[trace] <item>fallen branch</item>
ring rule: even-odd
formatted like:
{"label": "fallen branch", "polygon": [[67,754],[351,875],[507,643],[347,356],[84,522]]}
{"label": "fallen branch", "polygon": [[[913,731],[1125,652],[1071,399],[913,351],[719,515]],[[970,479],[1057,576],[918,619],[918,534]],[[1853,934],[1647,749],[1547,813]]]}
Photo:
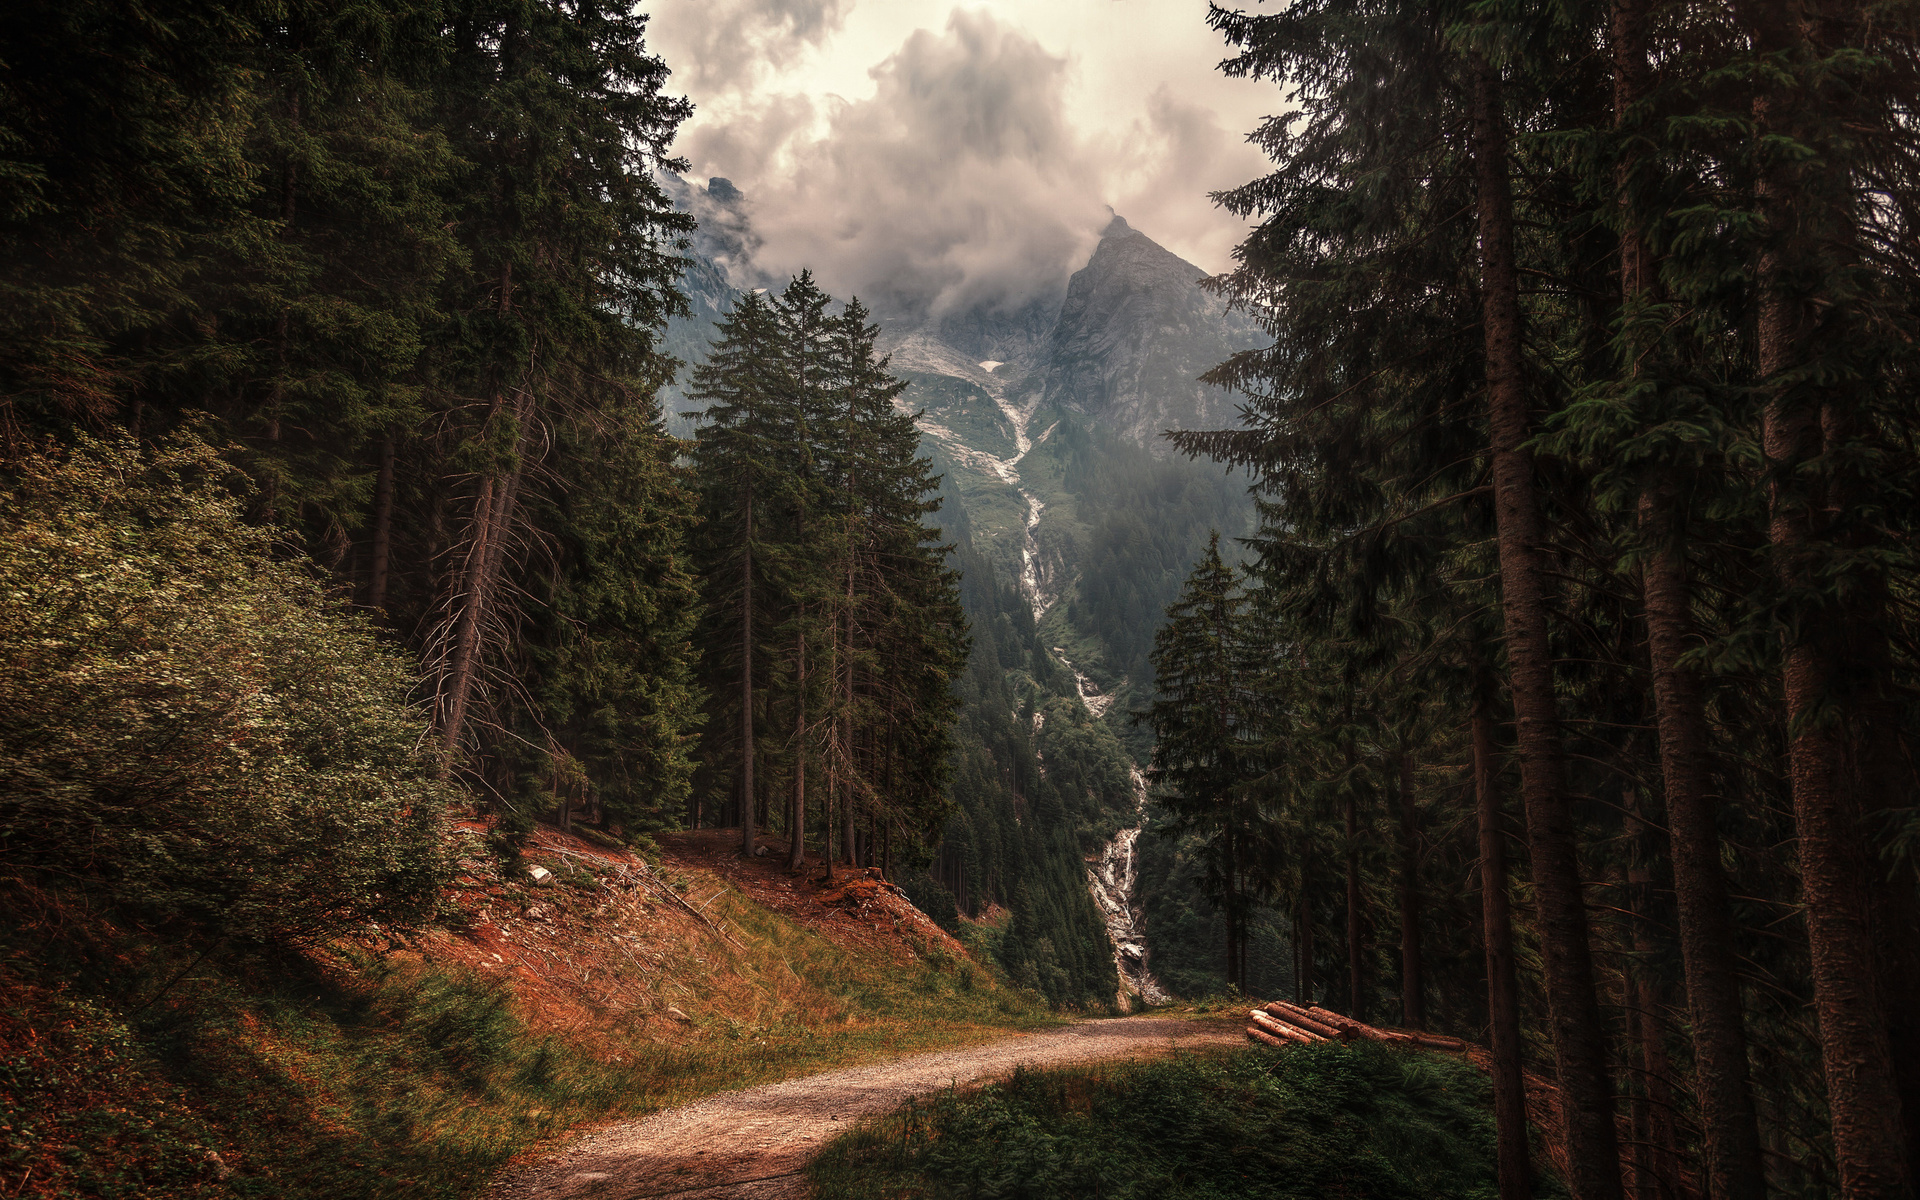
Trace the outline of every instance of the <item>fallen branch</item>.
{"label": "fallen branch", "polygon": [[656,885],[655,891],[678,906],[708,928],[725,943],[744,953],[744,947],[730,938],[722,928],[709,918],[700,910],[696,909],[668,885],[656,879],[648,871],[640,876],[648,882]]}

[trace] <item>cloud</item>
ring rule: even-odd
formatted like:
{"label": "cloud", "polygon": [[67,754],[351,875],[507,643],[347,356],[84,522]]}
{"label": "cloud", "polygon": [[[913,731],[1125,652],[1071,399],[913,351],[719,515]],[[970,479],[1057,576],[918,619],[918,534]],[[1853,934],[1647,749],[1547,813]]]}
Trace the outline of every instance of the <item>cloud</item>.
{"label": "cloud", "polygon": [[[838,295],[858,294],[881,313],[937,314],[982,303],[1010,308],[1032,298],[1081,264],[1107,217],[1096,175],[1066,119],[1063,101],[1068,62],[984,14],[955,11],[940,35],[921,29],[869,73],[877,86],[872,99],[833,102],[822,129],[759,153],[757,178],[741,181],[753,202],[754,226],[765,242],[760,265],[781,273],[809,267]],[[726,161],[708,154],[721,137],[752,143],[758,134],[727,132],[691,144],[697,162]]]}
{"label": "cloud", "polygon": [[1225,214],[1202,197],[1211,192],[1233,188],[1272,169],[1260,150],[1249,144],[1243,134],[1224,130],[1212,109],[1183,100],[1163,83],[1147,97],[1145,111],[1123,140],[1102,152],[1100,160],[1113,165],[1104,182],[1111,203],[1136,227],[1201,263],[1224,264],[1248,228],[1246,223],[1224,218]]}
{"label": "cloud", "polygon": [[727,120],[694,125],[675,150],[714,173],[739,178],[751,190],[792,170],[789,150],[806,143],[817,122],[816,106],[808,96],[796,94],[777,94],[761,97],[754,107]]}
{"label": "cloud", "polygon": [[1135,99],[1137,117],[1112,113],[1112,123],[1093,133],[1076,126],[1069,95],[1077,83],[1074,62],[986,11],[955,9],[940,30],[914,29],[866,73],[874,92],[865,98],[774,93],[765,88],[723,96],[692,125],[680,147],[701,174],[728,177],[746,193],[756,267],[779,278],[809,267],[836,296],[858,295],[884,317],[939,317],[979,308],[1009,312],[1058,293],[1070,273],[1083,265],[1113,210],[1125,215],[1134,227],[1202,262],[1223,263],[1242,231],[1204,200],[1206,190],[1236,185],[1263,170],[1261,156],[1220,126],[1211,108],[1184,100],[1165,84]]}
{"label": "cloud", "polygon": [[[699,94],[746,89],[767,72],[779,69],[827,39],[843,25],[851,0],[668,0],[656,6],[666,19],[654,22],[652,42],[676,71],[686,76],[680,83]],[[678,7],[696,10],[690,15],[672,11]]]}

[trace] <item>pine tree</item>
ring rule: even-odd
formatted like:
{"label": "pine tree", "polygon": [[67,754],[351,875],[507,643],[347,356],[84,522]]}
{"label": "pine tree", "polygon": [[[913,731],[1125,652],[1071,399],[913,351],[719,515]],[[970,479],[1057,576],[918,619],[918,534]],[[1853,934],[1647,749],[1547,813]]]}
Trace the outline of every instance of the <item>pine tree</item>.
{"label": "pine tree", "polygon": [[719,325],[720,334],[705,363],[695,368],[690,398],[706,403],[693,449],[693,469],[703,526],[701,571],[710,623],[705,645],[729,649],[708,657],[725,665],[735,681],[732,690],[711,689],[719,704],[708,726],[709,740],[724,736],[731,742],[737,765],[737,797],[743,824],[743,852],[751,855],[759,710],[755,700],[757,639],[755,618],[763,631],[769,629],[766,567],[769,512],[781,487],[782,429],[774,410],[788,385],[779,314],[757,293],[747,293]]}
{"label": "pine tree", "polygon": [[[790,758],[789,869],[799,869],[803,863],[807,772],[814,761],[821,762],[828,787],[822,798],[824,859],[832,875],[832,815],[845,769],[837,756],[841,718],[832,701],[838,667],[831,655],[831,623],[837,575],[818,550],[831,516],[828,511],[832,480],[829,445],[832,437],[834,392],[839,383],[832,352],[831,297],[818,287],[808,270],[793,278],[773,303],[780,327],[784,390],[777,396],[777,446],[782,457],[777,511],[778,533],[770,539],[778,548],[769,562],[778,574],[785,612],[780,639],[788,649],[792,716],[788,753]],[[828,736],[824,754],[813,749],[824,693]],[[817,666],[809,673],[809,649]],[[824,656],[828,661],[823,671],[817,665]]]}
{"label": "pine tree", "polygon": [[1156,696],[1150,708],[1135,718],[1151,725],[1156,737],[1150,780],[1161,789],[1159,803],[1177,817],[1181,829],[1205,832],[1213,859],[1208,868],[1227,918],[1226,974],[1229,985],[1244,988],[1244,936],[1249,899],[1242,881],[1250,866],[1249,822],[1244,788],[1249,781],[1248,741],[1251,731],[1242,682],[1248,662],[1243,643],[1245,598],[1232,571],[1221,560],[1216,532],[1156,635],[1153,656]]}

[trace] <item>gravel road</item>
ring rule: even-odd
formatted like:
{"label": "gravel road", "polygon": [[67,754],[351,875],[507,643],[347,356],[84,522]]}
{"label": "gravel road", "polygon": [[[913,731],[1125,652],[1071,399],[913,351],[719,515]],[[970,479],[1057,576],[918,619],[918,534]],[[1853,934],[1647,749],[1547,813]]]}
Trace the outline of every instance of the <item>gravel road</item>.
{"label": "gravel road", "polygon": [[1009,1074],[1016,1064],[1048,1066],[1153,1055],[1179,1049],[1245,1044],[1239,1022],[1142,1017],[1079,1022],[1057,1030],[1013,1036],[983,1045],[918,1054],[893,1061],[811,1075],[761,1087],[716,1095],[636,1121],[601,1129],[550,1158],[501,1176],[487,1192],[487,1200],[796,1200],[807,1193],[802,1171],[808,1159],[851,1121],[896,1109],[912,1096]]}

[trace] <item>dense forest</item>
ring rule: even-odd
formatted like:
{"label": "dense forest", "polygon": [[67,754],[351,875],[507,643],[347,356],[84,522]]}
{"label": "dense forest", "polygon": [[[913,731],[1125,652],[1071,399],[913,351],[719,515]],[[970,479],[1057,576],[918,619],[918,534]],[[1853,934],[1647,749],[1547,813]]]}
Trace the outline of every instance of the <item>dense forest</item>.
{"label": "dense forest", "polygon": [[[1363,1018],[1458,1032],[1490,1048],[1502,1200],[1533,1196],[1527,1074],[1555,1083],[1567,1186],[1578,1200],[1910,1198],[1920,1177],[1920,834],[1915,717],[1916,137],[1920,12],[1904,1],[1422,5],[1316,0],[1210,17],[1233,50],[1224,71],[1278,86],[1286,106],[1252,134],[1272,171],[1215,199],[1252,228],[1214,288],[1269,335],[1206,376],[1242,399],[1242,426],[1174,436],[1206,472],[1067,426],[1030,469],[1126,484],[1076,513],[1084,570],[1046,616],[974,546],[859,300],[831,298],[808,274],[734,299],[694,369],[665,352],[664,329],[688,311],[690,217],[673,204],[673,137],[690,112],[627,6],[511,1],[28,3],[0,27],[0,863],[28,907],[98,911],[203,954],[426,925],[458,870],[446,818],[471,817],[510,862],[540,819],[639,844],[669,828],[736,827],[741,851],[893,873],[926,910],[1057,1006],[1107,1006],[1118,982],[1083,860],[1135,814],[1127,748],[1151,756],[1146,905],[1159,968],[1175,989],[1280,990]],[[1123,703],[1096,717],[1067,661]],[[1236,492],[1251,480],[1259,526],[1235,528]]]}
{"label": "dense forest", "polygon": [[31,6],[8,23],[4,141],[7,187],[0,367],[8,489],[5,861],[192,933],[264,938],[425,921],[453,868],[434,813],[483,816],[497,851],[512,856],[538,819],[641,841],[661,830],[736,825],[749,854],[767,832],[797,870],[805,851],[905,877],[940,912],[942,889],[923,872],[940,840],[961,903],[1007,973],[1059,1004],[1106,1005],[1115,993],[1110,949],[1085,889],[1081,856],[1129,791],[1112,739],[1078,746],[1067,714],[1050,730],[1050,781],[1022,706],[1068,706],[1073,679],[1039,646],[1030,615],[968,548],[960,514],[939,515],[940,485],[859,301],[836,301],[804,274],[772,296],[737,292],[691,368],[664,352],[689,288],[728,290],[690,257],[670,141],[691,108],[665,91],[668,66],[645,50],[645,17],[596,5],[423,7],[397,0],[343,10],[331,5]]}
{"label": "dense forest", "polygon": [[668,437],[657,394],[683,367],[656,344],[667,318],[685,313],[686,217],[665,190],[672,136],[691,108],[662,91],[669,69],[644,47],[645,18],[619,6],[422,5],[32,5],[9,18],[5,62],[5,317],[0,319],[0,427],[7,459],[6,783],[0,837],[9,865],[223,937],[420,921],[450,868],[435,814],[462,809],[485,818],[497,849],[511,856],[536,820],[588,821],[621,838],[720,820],[789,835],[795,867],[808,839],[835,864],[923,864],[943,827],[966,625],[929,496],[937,486],[859,302],[837,303],[803,274],[776,298],[747,295],[719,328],[689,390],[705,406],[691,442]]}
{"label": "dense forest", "polygon": [[1249,977],[1245,912],[1277,909],[1291,925],[1295,993],[1360,1017],[1463,1032],[1492,1046],[1504,1198],[1529,1191],[1522,1069],[1558,1082],[1571,1192],[1579,1197],[1911,1196],[1920,1131],[1920,961],[1915,954],[1914,493],[1915,174],[1916,10],[1904,4],[1365,5],[1309,0],[1277,10],[1211,13],[1237,51],[1223,69],[1283,85],[1291,106],[1254,132],[1273,170],[1217,199],[1255,224],[1215,288],[1264,322],[1273,345],[1226,361],[1210,377],[1242,394],[1245,428],[1179,436],[1181,447],[1255,471],[1262,518],[1244,570],[1204,554],[1155,642],[1154,775],[1172,819],[1201,839],[1228,926],[1230,976]]}

